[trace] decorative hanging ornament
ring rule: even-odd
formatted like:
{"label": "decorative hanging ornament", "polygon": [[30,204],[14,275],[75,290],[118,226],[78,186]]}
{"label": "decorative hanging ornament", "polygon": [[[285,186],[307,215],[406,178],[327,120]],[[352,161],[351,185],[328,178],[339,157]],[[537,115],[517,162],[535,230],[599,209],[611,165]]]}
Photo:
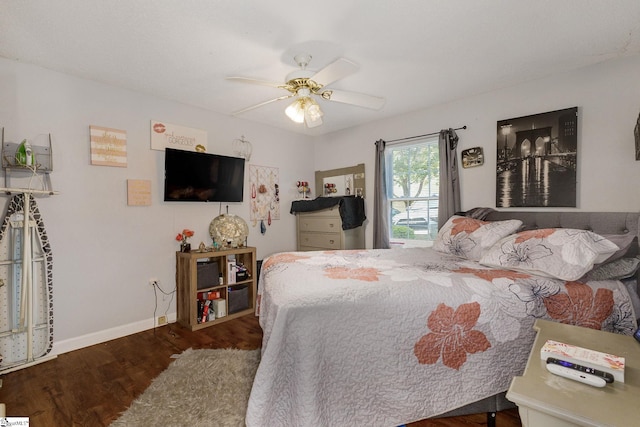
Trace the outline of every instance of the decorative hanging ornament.
{"label": "decorative hanging ornament", "polygon": [[271,223],[271,211],[269,211],[268,214],[268,222],[267,222],[270,227]]}
{"label": "decorative hanging ornament", "polygon": [[261,220],[260,225],[260,231],[263,236],[265,234],[267,229],[265,223],[264,225],[264,220]]}
{"label": "decorative hanging ornament", "polygon": [[245,159],[249,162],[252,152],[252,145],[249,141],[245,140],[244,135],[243,135],[238,139],[233,140],[233,146],[234,152],[237,156]]}

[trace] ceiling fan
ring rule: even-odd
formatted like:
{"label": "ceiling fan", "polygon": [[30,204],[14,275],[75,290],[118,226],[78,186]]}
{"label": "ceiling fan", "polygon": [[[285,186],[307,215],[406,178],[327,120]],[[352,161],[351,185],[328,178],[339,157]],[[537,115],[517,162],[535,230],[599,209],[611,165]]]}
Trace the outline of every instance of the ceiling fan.
{"label": "ceiling fan", "polygon": [[294,58],[300,69],[288,74],[285,79],[285,83],[278,83],[243,77],[227,77],[227,80],[273,87],[283,89],[290,92],[286,95],[280,96],[234,112],[234,116],[277,101],[291,98],[295,98],[294,102],[285,109],[287,116],[296,123],[305,123],[306,127],[312,128],[321,125],[323,112],[314,97],[318,96],[327,101],[333,101],[378,110],[386,103],[384,98],[353,92],[330,89],[326,89],[327,86],[357,71],[358,67],[355,63],[343,58],[338,59],[317,72],[310,71],[306,69],[312,57],[307,54],[298,54]]}

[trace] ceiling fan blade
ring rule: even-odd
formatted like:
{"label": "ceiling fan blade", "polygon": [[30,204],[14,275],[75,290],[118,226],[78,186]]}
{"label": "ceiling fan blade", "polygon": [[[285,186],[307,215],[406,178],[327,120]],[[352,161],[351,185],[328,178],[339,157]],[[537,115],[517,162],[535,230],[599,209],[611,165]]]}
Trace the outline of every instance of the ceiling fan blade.
{"label": "ceiling fan blade", "polygon": [[262,102],[246,108],[233,112],[232,115],[237,115],[254,109],[277,101],[286,99],[296,96],[293,94],[289,94]]}
{"label": "ceiling fan blade", "polygon": [[344,58],[340,58],[315,73],[310,79],[319,84],[326,86],[336,81],[354,73],[360,68],[354,63]]}
{"label": "ceiling fan blade", "polygon": [[224,78],[227,80],[243,83],[246,83],[273,87],[286,89],[288,85],[281,83],[271,82],[267,81],[250,78],[244,77],[235,76],[234,76]]}
{"label": "ceiling fan blade", "polygon": [[378,110],[382,108],[386,102],[384,98],[353,92],[337,90],[326,90],[321,93],[322,98],[326,100],[359,106],[371,109]]}

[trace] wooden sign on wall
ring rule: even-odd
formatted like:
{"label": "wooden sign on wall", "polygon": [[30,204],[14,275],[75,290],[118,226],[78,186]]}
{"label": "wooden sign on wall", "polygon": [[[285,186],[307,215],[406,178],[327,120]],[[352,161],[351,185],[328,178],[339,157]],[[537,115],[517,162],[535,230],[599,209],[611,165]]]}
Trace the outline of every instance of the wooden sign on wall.
{"label": "wooden sign on wall", "polygon": [[92,165],[123,167],[127,167],[126,131],[122,130],[90,125],[91,162]]}
{"label": "wooden sign on wall", "polygon": [[130,206],[151,206],[151,180],[136,180],[128,179],[127,182],[127,204]]}

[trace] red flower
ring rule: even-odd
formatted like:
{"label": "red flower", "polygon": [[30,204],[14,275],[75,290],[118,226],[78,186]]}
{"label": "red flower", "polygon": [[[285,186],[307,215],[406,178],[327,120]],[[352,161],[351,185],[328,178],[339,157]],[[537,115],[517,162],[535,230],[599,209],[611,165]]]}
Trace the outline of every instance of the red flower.
{"label": "red flower", "polygon": [[442,363],[446,366],[458,370],[467,361],[467,353],[475,353],[487,350],[491,345],[483,332],[471,329],[476,325],[480,312],[480,305],[476,302],[460,305],[456,310],[442,303],[430,314],[427,323],[428,328],[432,331],[420,338],[414,346],[414,352],[420,364],[435,364],[442,356]]}
{"label": "red flower", "polygon": [[187,239],[193,236],[194,235],[194,231],[188,229],[184,229],[181,233],[177,234],[176,238],[175,239],[183,244],[187,242]]}

